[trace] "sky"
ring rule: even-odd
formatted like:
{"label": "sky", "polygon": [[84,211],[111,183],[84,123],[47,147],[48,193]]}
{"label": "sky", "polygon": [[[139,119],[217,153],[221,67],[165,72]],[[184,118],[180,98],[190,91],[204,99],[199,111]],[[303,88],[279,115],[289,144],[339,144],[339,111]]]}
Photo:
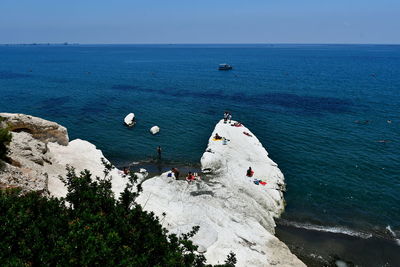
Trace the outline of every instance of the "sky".
{"label": "sky", "polygon": [[57,43],[61,42],[99,44],[174,43],[361,43],[400,44],[400,0],[202,0],[198,1],[187,0],[51,0],[0,0],[0,43]]}

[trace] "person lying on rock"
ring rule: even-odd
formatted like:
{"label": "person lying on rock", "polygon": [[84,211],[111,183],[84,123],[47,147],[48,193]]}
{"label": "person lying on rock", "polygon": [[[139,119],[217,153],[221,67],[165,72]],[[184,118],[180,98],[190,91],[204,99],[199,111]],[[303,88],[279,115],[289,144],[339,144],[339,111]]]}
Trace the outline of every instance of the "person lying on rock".
{"label": "person lying on rock", "polygon": [[223,138],[217,134],[219,133],[216,133],[214,137],[214,139],[219,140]]}
{"label": "person lying on rock", "polygon": [[195,180],[195,176],[191,173],[193,172],[189,172],[187,178],[186,176],[186,180],[190,182],[190,181],[194,181]]}
{"label": "person lying on rock", "polygon": [[254,172],[250,166],[249,169],[247,171],[246,176],[251,177],[253,176]]}
{"label": "person lying on rock", "polygon": [[248,136],[251,137],[252,137],[252,135],[245,131],[242,133]]}

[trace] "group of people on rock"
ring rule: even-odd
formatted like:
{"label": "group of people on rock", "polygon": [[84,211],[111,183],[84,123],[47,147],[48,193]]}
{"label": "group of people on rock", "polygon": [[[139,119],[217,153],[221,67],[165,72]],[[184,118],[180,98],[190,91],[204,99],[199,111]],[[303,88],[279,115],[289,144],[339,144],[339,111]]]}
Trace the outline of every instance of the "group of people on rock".
{"label": "group of people on rock", "polygon": [[[201,179],[200,178],[197,173],[188,172],[188,174],[185,179],[189,182],[194,181],[197,179]],[[169,172],[168,177],[172,177],[172,175],[174,176],[177,181],[179,178],[180,173],[178,168],[172,168],[170,174]]]}
{"label": "group of people on rock", "polygon": [[227,145],[230,140],[225,138],[226,137],[222,137],[216,133],[213,138],[214,141],[221,140],[222,140],[222,144],[225,145]]}
{"label": "group of people on rock", "polygon": [[228,119],[230,124],[232,119],[232,114],[229,112],[225,111],[224,114],[224,123],[227,123]]}
{"label": "group of people on rock", "polygon": [[224,114],[224,123],[227,123],[229,120],[229,124],[232,126],[238,127],[242,127],[243,125],[239,122],[235,122],[232,124],[231,125],[232,121],[232,114],[229,112],[225,111]]}

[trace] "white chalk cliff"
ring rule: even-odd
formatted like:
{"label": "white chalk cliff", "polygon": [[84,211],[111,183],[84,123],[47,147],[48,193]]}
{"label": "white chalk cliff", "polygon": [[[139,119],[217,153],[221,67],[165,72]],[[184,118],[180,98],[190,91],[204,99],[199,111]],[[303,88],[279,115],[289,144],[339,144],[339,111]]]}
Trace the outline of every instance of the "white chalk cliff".
{"label": "white chalk cliff", "polygon": [[[209,140],[208,146],[201,159],[202,169],[211,169],[211,174],[199,181],[189,183],[183,180],[176,180],[165,174],[148,180],[143,183],[143,192],[137,200],[146,210],[153,211],[161,220],[164,227],[177,234],[188,232],[194,226],[199,225],[200,229],[193,239],[200,251],[204,253],[210,264],[223,263],[227,254],[232,251],[236,254],[238,262],[236,266],[305,266],[296,256],[292,254],[286,245],[274,236],[274,230],[275,226],[274,217],[278,217],[284,211],[284,201],[282,191],[284,187],[284,178],[276,163],[269,158],[267,152],[255,136],[245,127],[235,127],[220,121],[216,126]],[[225,146],[222,140],[214,141],[213,136],[217,133],[229,140]],[[246,170],[251,166],[255,173],[252,178],[246,177]],[[257,185],[253,182],[255,178],[267,181],[266,185]],[[249,135],[242,133],[246,131]]]}
{"label": "white chalk cliff", "polygon": [[[305,266],[300,260],[290,252],[286,245],[274,236],[274,217],[278,217],[284,211],[284,203],[282,191],[284,187],[284,178],[278,167],[268,156],[267,152],[255,136],[246,127],[234,127],[220,121],[211,136],[217,133],[229,140],[225,146],[222,141],[215,141],[210,137],[209,144],[201,160],[202,168],[209,168],[211,172],[207,177],[203,176],[203,180],[190,183],[183,180],[176,180],[164,174],[147,180],[143,183],[143,192],[137,200],[146,210],[154,212],[160,219],[164,227],[177,234],[189,232],[193,226],[200,225],[200,231],[193,239],[210,264],[223,263],[230,250],[235,253],[238,261],[237,266]],[[68,142],[68,135],[66,129],[58,124],[35,117],[21,114],[0,113],[2,120],[0,127],[8,127],[14,131],[10,149],[11,161],[0,174],[0,186],[18,186],[26,190],[44,191],[58,197],[63,196],[68,192],[57,176],[66,174],[65,165],[72,165],[79,171],[87,169],[97,176],[103,177],[102,152],[89,142],[78,139]],[[111,173],[113,190],[118,197],[127,182],[115,168]],[[255,172],[253,178],[246,177],[245,172],[250,165]],[[254,178],[266,181],[266,185],[257,185],[253,182]],[[247,131],[251,137],[242,133]]]}
{"label": "white chalk cliff", "polygon": [[[103,173],[104,167],[100,158],[104,158],[102,152],[89,142],[79,139],[69,142],[67,129],[59,124],[36,117],[22,114],[0,113],[1,122],[0,127],[6,127],[12,131],[12,138],[9,155],[11,159],[11,164],[5,164],[4,168],[0,173],[0,186],[4,187],[19,187],[26,191],[39,191],[44,193],[48,192],[52,195],[58,197],[66,196],[67,190],[59,178],[60,175],[65,177],[67,165],[73,166],[79,172],[88,169],[95,176],[104,177]],[[113,178],[112,183],[113,189],[117,197],[123,190],[127,181],[119,173],[117,169],[113,169],[110,174]]]}

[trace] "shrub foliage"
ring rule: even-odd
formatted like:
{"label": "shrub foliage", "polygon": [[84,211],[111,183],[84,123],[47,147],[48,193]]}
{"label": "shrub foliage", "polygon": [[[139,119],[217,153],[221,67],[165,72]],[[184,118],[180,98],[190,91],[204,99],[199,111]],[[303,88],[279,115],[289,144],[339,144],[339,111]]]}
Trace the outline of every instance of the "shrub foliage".
{"label": "shrub foliage", "polygon": [[5,160],[7,159],[8,147],[7,147],[10,142],[12,137],[10,132],[5,128],[0,128],[0,160]]}
{"label": "shrub foliage", "polygon": [[[21,195],[19,190],[14,189],[0,190],[0,261],[2,266],[133,266],[205,266],[205,257],[197,252],[197,247],[189,240],[198,231],[198,227],[194,227],[192,231],[182,236],[171,235],[161,225],[158,219],[153,213],[144,211],[135,201],[142,188],[136,181],[136,177],[129,177],[129,183],[119,198],[115,200],[111,187],[111,179],[107,176],[112,166],[108,165],[105,170],[105,178],[94,177],[86,170],[77,175],[73,168],[67,168],[67,176],[62,179],[69,190],[65,199],[60,199],[52,197],[44,197],[34,192]],[[231,253],[223,266],[233,266],[236,262],[235,254]]]}

